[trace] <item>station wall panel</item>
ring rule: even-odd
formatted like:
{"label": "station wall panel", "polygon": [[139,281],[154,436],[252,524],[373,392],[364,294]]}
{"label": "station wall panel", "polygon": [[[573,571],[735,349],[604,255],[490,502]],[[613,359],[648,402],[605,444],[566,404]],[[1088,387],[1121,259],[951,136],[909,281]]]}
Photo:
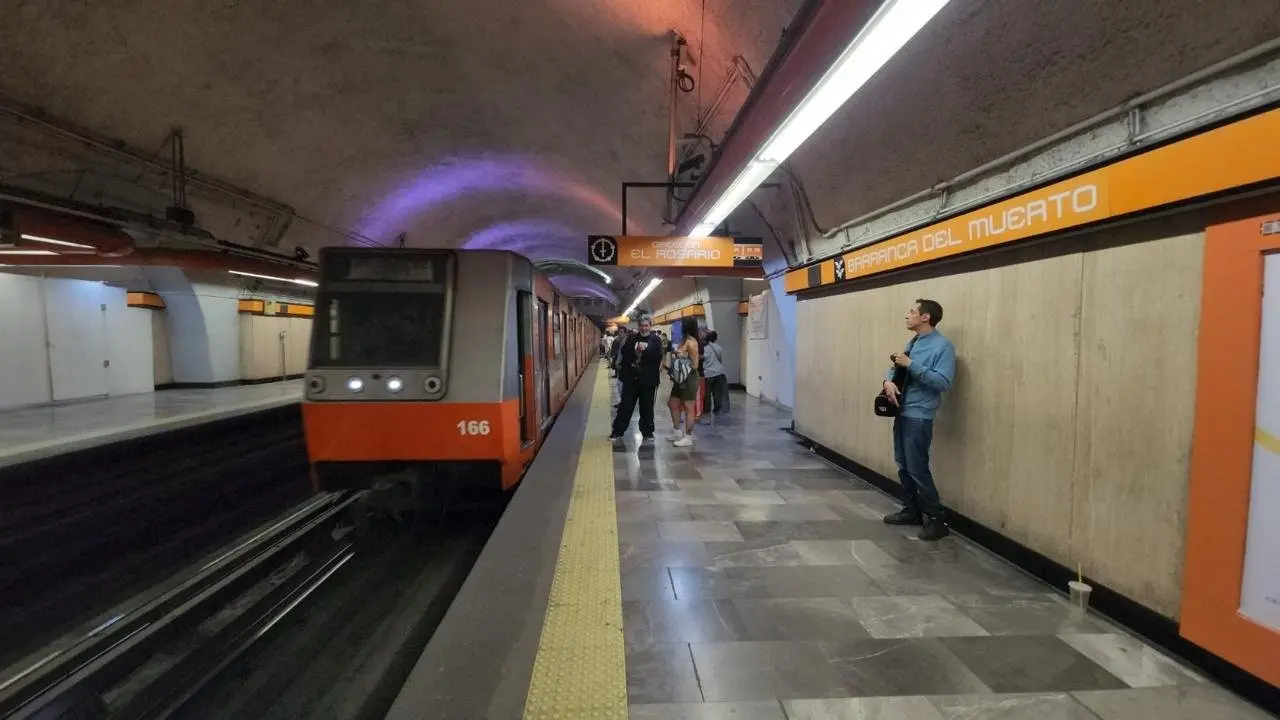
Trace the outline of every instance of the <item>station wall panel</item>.
{"label": "station wall panel", "polygon": [[802,434],[886,476],[895,478],[890,420],[874,416],[870,405],[888,367],[890,353],[902,350],[908,338],[902,317],[916,297],[936,298],[946,311],[939,329],[957,345],[956,385],[945,397],[933,435],[933,468],[944,502],[981,523],[1067,566],[1083,565],[1084,573],[1168,617],[1178,616],[1190,444],[1194,412],[1196,341],[1204,236],[1145,223],[1111,230],[1080,242],[1080,251],[927,279],[905,279],[901,283],[800,301],[798,310],[795,423]]}

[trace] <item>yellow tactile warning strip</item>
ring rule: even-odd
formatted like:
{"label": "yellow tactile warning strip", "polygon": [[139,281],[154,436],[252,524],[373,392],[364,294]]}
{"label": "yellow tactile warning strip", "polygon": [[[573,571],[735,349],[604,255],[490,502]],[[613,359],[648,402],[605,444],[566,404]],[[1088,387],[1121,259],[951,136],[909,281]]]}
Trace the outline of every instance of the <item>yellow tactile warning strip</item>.
{"label": "yellow tactile warning strip", "polygon": [[1262,428],[1258,427],[1255,431],[1255,440],[1256,444],[1274,454],[1280,455],[1280,437],[1271,434]]}
{"label": "yellow tactile warning strip", "polygon": [[607,371],[598,372],[563,532],[549,600],[524,712],[525,720],[622,720],[628,717],[612,448],[607,438],[610,428],[610,391]]}

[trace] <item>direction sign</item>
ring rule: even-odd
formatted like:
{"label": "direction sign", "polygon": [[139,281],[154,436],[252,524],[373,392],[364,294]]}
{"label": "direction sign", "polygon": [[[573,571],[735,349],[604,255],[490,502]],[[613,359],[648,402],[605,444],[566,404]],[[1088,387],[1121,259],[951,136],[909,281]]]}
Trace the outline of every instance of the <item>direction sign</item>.
{"label": "direction sign", "polygon": [[698,238],[663,236],[624,236],[590,235],[587,240],[589,264],[600,266],[725,268],[744,267],[757,267],[762,264],[763,250],[758,238],[708,237]]}

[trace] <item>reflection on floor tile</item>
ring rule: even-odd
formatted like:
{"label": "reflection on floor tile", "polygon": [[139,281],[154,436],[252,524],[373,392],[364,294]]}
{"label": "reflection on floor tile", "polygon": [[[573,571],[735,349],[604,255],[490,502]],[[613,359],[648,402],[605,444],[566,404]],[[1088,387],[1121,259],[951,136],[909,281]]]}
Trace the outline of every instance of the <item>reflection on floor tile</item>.
{"label": "reflection on floor tile", "polygon": [[737,619],[744,631],[742,640],[800,640],[823,641],[836,639],[847,640],[870,637],[845,599],[825,597],[821,598],[739,599],[716,602],[731,605]]}
{"label": "reflection on floor tile", "polygon": [[666,542],[691,541],[739,541],[744,540],[733,522],[726,521],[661,521],[657,522],[659,537]]}
{"label": "reflection on floor tile", "polygon": [[1072,648],[1055,636],[991,636],[987,637],[946,637],[938,639],[997,693],[1014,693],[1114,689],[1126,687],[1124,682]]}
{"label": "reflection on floor tile", "polygon": [[924,697],[887,697],[883,698],[861,698],[789,700],[782,702],[789,720],[943,720],[938,710]]}
{"label": "reflection on floor tile", "polygon": [[754,702],[683,704],[667,704],[631,705],[629,709],[629,720],[788,720],[778,702],[772,701]]}
{"label": "reflection on floor tile", "polygon": [[623,606],[624,637],[629,650],[650,649],[658,645],[678,643],[731,641],[746,639],[741,623],[729,601],[685,600],[664,599],[647,601],[624,601]]}
{"label": "reflection on floor tile", "polygon": [[1268,714],[1219,688],[1208,684],[1195,684],[1186,686],[1072,693],[1076,698],[1103,720],[1274,720]]}
{"label": "reflection on floor tile", "polygon": [[691,644],[693,655],[703,693],[707,701],[754,700],[839,697],[846,695],[840,676],[827,661],[817,643],[807,642],[737,642],[725,643]]}
{"label": "reflection on floor tile", "polygon": [[[733,413],[697,430],[696,447],[682,450],[662,441],[637,448],[633,438],[614,454],[624,635],[632,717],[647,720],[1094,720],[1266,718],[1096,615],[1079,615],[1052,589],[957,534],[933,544],[917,539],[918,528],[885,525],[882,517],[899,509],[896,501],[802,449],[781,429],[791,421],[786,413],[735,392]],[[658,435],[669,432],[669,420],[659,416]]]}
{"label": "reflection on floor tile", "polygon": [[673,643],[653,646],[642,650],[628,650],[625,660],[629,702],[640,703],[679,703],[702,702],[704,698],[699,686],[688,644]]}
{"label": "reflection on floor tile", "polygon": [[914,638],[902,640],[860,640],[823,644],[823,648],[832,664],[838,669],[850,696],[876,697],[880,696],[988,693],[992,690],[936,638]]}
{"label": "reflection on floor tile", "polygon": [[726,598],[845,597],[884,594],[862,569],[850,566],[813,566],[791,567],[732,567],[712,569],[688,568],[669,568],[678,598]]}
{"label": "reflection on floor tile", "polygon": [[946,696],[930,698],[945,720],[1096,720],[1095,716],[1086,708],[1066,693],[1044,693],[1038,694],[973,695],[967,696]]}
{"label": "reflection on floor tile", "polygon": [[1200,678],[1181,667],[1177,662],[1133,637],[1115,634],[1066,634],[1059,636],[1063,641],[1133,687],[1154,687],[1199,682]]}
{"label": "reflection on floor tile", "polygon": [[851,564],[865,567],[880,565],[896,565],[898,561],[880,548],[874,540],[793,540],[790,544],[807,565],[842,565]]}
{"label": "reflection on floor tile", "polygon": [[644,540],[635,542],[620,541],[619,554],[622,568],[630,568],[646,566],[661,567],[704,567],[712,564],[712,559],[703,542],[665,542],[653,540]]}
{"label": "reflection on floor tile", "polygon": [[1050,593],[1021,597],[1002,597],[980,594],[950,595],[945,598],[993,635],[1059,634],[1070,633],[1099,633],[1112,632],[1110,625],[1096,616],[1076,613],[1059,597]]}
{"label": "reflection on floor tile", "polygon": [[797,566],[805,564],[799,552],[788,543],[767,539],[754,541],[734,542],[707,542],[706,549],[715,567],[772,566]]}
{"label": "reflection on floor tile", "polygon": [[979,636],[988,634],[985,630],[941,597],[935,596],[907,596],[903,597],[871,597],[853,598],[849,600],[862,624],[874,638],[897,638],[943,636]]}

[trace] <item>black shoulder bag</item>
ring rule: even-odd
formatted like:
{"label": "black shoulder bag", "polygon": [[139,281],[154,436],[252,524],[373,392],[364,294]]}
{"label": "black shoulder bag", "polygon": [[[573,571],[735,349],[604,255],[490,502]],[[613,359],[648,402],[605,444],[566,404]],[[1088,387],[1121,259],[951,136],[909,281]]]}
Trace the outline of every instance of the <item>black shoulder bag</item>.
{"label": "black shoulder bag", "polygon": [[[874,414],[880,417],[895,417],[900,413],[901,405],[890,401],[886,392],[883,388],[874,400]],[[910,376],[907,368],[896,365],[892,381],[899,389],[898,398],[900,403],[904,402]],[[918,336],[911,339],[904,354],[909,357]]]}

